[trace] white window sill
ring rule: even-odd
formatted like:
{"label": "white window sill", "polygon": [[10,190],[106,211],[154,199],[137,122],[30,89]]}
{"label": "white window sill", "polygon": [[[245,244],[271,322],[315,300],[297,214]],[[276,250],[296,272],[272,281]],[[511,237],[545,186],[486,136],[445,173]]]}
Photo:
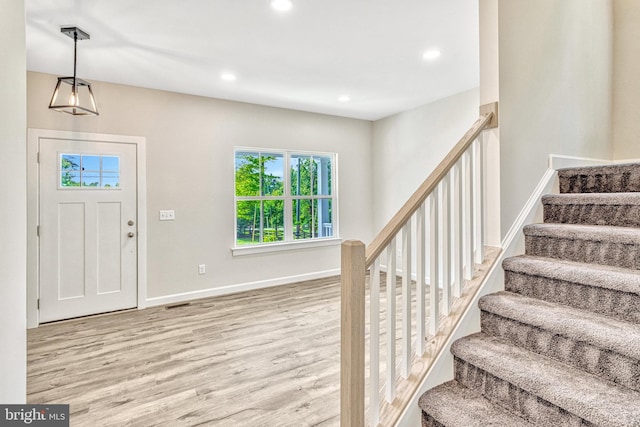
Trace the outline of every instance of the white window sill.
{"label": "white window sill", "polygon": [[342,239],[335,237],[330,237],[328,238],[324,238],[294,241],[273,243],[274,244],[261,244],[241,246],[231,248],[232,254],[234,257],[248,255],[286,251],[319,247],[340,245],[342,243]]}

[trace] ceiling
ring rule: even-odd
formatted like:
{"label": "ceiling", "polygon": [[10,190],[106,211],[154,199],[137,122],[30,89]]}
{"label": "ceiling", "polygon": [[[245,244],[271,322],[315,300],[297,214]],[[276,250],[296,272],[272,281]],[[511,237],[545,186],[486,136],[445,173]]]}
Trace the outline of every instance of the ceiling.
{"label": "ceiling", "polygon": [[[91,34],[91,39],[78,42],[78,77],[94,80],[369,120],[376,120],[478,86],[478,0],[293,0],[293,8],[286,12],[274,11],[266,0],[25,0],[27,23],[27,70],[64,76],[73,74],[73,41],[59,31],[61,26],[77,26]],[[441,57],[430,61],[423,59],[423,53],[430,49],[440,49]],[[236,81],[221,80],[222,73],[234,73]],[[348,103],[337,99],[348,94]]]}

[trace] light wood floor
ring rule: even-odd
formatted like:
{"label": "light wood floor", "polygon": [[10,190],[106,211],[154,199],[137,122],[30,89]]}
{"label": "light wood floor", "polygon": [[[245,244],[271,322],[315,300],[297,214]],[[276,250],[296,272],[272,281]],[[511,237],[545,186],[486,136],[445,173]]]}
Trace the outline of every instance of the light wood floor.
{"label": "light wood floor", "polygon": [[275,288],[195,301],[185,307],[171,308],[159,307],[50,324],[28,331],[28,402],[33,403],[70,403],[72,426],[209,426],[326,426],[339,424],[339,278],[330,278]]}

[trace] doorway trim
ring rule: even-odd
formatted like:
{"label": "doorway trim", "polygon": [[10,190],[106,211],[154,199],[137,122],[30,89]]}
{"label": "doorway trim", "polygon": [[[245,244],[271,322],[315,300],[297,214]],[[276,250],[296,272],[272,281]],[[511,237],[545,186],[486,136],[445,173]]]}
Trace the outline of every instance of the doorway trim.
{"label": "doorway trim", "polygon": [[147,243],[146,186],[146,137],[78,132],[29,128],[27,138],[27,328],[36,328],[39,324],[39,312],[38,308],[39,288],[39,239],[37,233],[39,213],[39,176],[38,149],[40,139],[58,139],[62,140],[75,139],[94,142],[135,144],[136,148],[137,188],[138,242],[137,267],[137,308],[142,309],[146,307],[147,284]]}

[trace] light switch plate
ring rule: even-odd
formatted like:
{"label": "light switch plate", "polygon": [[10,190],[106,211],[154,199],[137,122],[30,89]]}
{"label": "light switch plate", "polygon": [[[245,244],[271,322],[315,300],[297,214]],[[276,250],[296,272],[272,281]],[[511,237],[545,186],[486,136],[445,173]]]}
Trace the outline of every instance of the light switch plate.
{"label": "light switch plate", "polygon": [[173,210],[160,210],[159,217],[160,221],[171,221],[175,220],[175,211]]}

